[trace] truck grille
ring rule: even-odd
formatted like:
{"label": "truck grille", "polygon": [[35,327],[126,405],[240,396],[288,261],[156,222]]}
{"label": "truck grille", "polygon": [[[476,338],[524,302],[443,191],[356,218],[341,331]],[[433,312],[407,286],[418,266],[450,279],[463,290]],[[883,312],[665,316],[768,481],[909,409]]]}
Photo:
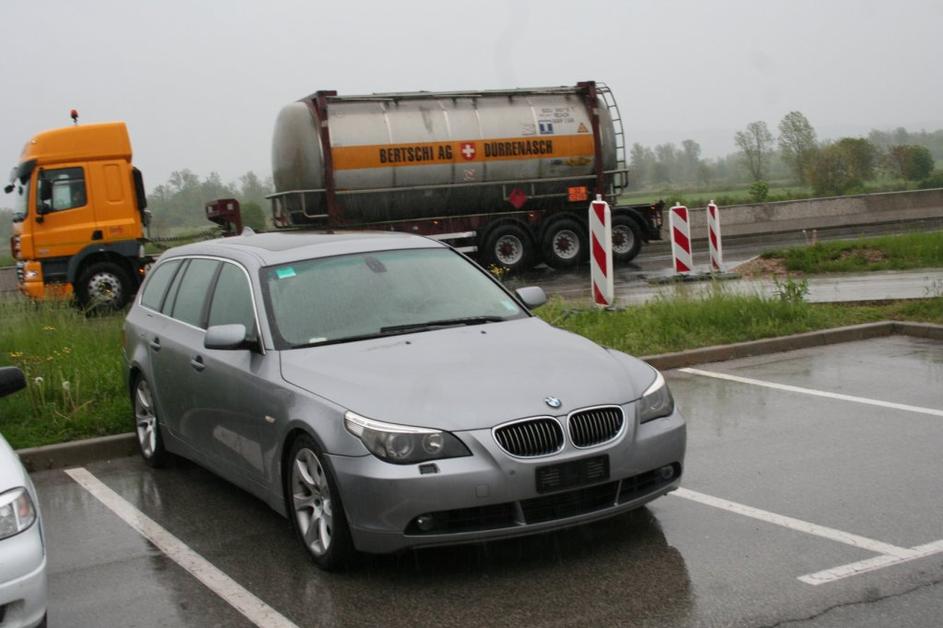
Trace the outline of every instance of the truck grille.
{"label": "truck grille", "polygon": [[560,450],[563,446],[563,431],[557,420],[550,417],[542,417],[515,422],[495,429],[494,436],[501,448],[511,455],[521,457],[534,457],[552,454]]}
{"label": "truck grille", "polygon": [[609,406],[578,411],[569,416],[569,431],[571,442],[577,447],[590,447],[607,442],[615,438],[621,432],[624,422],[624,415],[621,407],[615,406]]}

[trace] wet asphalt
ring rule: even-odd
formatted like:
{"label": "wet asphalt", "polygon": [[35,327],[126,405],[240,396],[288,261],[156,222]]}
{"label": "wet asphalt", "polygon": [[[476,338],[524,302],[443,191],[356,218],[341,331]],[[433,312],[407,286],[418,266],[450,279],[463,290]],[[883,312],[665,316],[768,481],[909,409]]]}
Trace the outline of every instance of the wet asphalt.
{"label": "wet asphalt", "polygon": [[[673,495],[660,498],[644,508],[601,523],[523,539],[364,558],[346,574],[319,573],[291,534],[289,523],[259,501],[195,465],[181,460],[170,469],[154,471],[134,457],[88,465],[91,473],[218,568],[299,626],[510,626],[619,625],[660,626],[937,626],[943,616],[943,553],[816,586],[797,580],[801,576],[876,556],[874,552]],[[670,386],[689,423],[689,443],[683,487],[690,490],[906,548],[943,540],[943,417],[803,394],[681,372],[667,372]],[[240,613],[169,559],[60,470],[35,474],[49,541],[50,626],[251,626]],[[702,370],[943,411],[943,343],[894,335],[884,338],[698,366]]]}

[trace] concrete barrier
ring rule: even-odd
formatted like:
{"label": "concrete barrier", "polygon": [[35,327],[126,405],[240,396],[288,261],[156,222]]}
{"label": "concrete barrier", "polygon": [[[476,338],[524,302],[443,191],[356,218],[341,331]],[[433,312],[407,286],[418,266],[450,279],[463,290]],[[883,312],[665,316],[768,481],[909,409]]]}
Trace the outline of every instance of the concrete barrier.
{"label": "concrete barrier", "polygon": [[[943,188],[926,190],[869,194],[720,207],[724,238],[817,229],[824,229],[943,218]],[[691,209],[692,237],[701,241],[707,237],[706,208]]]}
{"label": "concrete barrier", "polygon": [[16,271],[16,266],[10,266],[8,267],[0,267],[0,293],[9,292],[17,292]]}

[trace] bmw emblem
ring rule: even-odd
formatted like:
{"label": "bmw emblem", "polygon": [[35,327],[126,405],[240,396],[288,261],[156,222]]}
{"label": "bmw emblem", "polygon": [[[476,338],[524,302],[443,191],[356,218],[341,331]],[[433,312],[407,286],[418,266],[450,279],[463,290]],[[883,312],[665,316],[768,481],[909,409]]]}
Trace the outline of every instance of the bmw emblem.
{"label": "bmw emblem", "polygon": [[552,408],[560,408],[562,404],[561,400],[555,397],[546,397],[544,400],[547,405]]}

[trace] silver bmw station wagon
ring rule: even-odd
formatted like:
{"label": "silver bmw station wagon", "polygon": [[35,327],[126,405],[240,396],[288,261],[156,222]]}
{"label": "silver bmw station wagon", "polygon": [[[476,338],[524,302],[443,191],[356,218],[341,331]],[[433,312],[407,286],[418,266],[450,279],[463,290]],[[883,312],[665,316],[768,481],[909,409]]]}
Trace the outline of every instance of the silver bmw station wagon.
{"label": "silver bmw station wagon", "polygon": [[433,240],[407,234],[358,232],[339,234],[299,233],[253,234],[184,246],[167,251],[153,267],[127,317],[125,355],[140,451],[148,465],[160,467],[172,453],[189,458],[262,499],[291,520],[297,535],[320,568],[343,566],[356,551],[378,553],[531,534],[605,518],[639,507],[679,486],[687,431],[662,375],[642,361],[555,328],[529,313],[547,300],[539,287],[510,291],[463,255]]}

